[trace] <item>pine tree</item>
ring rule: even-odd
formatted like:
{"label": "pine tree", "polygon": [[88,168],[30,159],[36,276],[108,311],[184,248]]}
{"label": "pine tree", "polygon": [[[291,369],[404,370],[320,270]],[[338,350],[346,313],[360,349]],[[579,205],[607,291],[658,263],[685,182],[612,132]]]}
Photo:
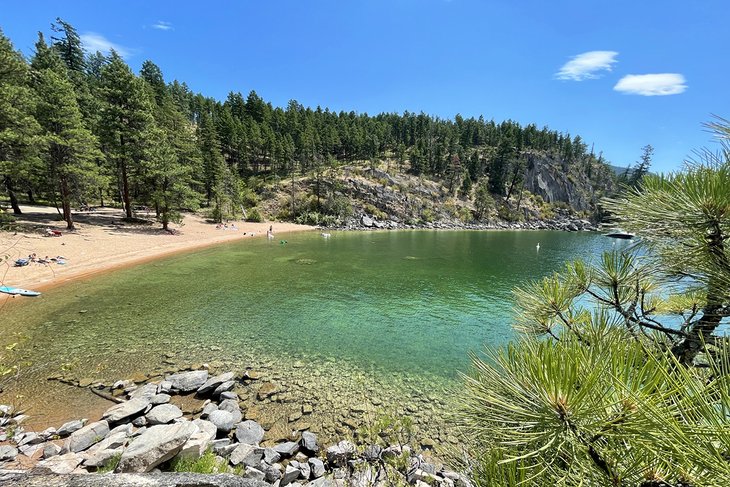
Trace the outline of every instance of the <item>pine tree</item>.
{"label": "pine tree", "polygon": [[112,52],[109,63],[101,69],[100,94],[103,101],[103,106],[99,131],[103,149],[108,163],[116,174],[120,196],[127,218],[133,218],[131,190],[131,180],[140,176],[143,164],[146,145],[154,142],[147,138],[150,134],[149,128],[152,120],[150,101],[145,91],[144,82],[135,76],[127,65],[116,52]]}
{"label": "pine tree", "polygon": [[[83,202],[84,195],[93,186],[98,183],[95,160],[99,155],[96,138],[85,127],[72,84],[68,77],[64,66],[58,62],[55,69],[49,68],[34,72],[34,79],[33,83],[38,101],[36,109],[36,118],[42,128],[43,156],[51,186],[57,188],[61,200],[63,216],[69,230],[74,230],[74,225],[71,206],[73,197]],[[50,55],[56,56],[55,52],[49,51]]]}
{"label": "pine tree", "polygon": [[37,159],[36,137],[40,129],[33,115],[35,101],[33,92],[28,85],[29,73],[27,65],[19,52],[15,51],[9,39],[0,31],[0,180],[8,194],[14,213],[21,214],[16,192],[15,184],[20,180],[31,178],[33,172],[33,164]]}

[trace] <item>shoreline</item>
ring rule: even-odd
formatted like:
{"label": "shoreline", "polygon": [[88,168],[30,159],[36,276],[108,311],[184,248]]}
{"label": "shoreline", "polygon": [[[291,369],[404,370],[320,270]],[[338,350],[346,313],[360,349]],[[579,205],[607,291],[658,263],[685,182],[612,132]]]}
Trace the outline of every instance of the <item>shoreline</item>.
{"label": "shoreline", "polygon": [[[119,218],[119,210],[107,209],[91,214],[80,215],[78,231],[68,232],[62,229],[63,222],[51,221],[38,216],[50,213],[48,207],[24,207],[25,214],[19,219],[20,223],[34,228],[13,233],[6,231],[0,232],[0,249],[8,258],[0,275],[0,284],[29,289],[44,291],[74,281],[180,254],[249,238],[266,238],[266,232],[270,225],[274,225],[276,235],[315,230],[315,227],[285,222],[234,222],[235,230],[217,228],[196,215],[185,215],[184,225],[170,225],[177,233],[173,235],[154,225],[123,225],[114,221]],[[64,256],[67,263],[63,266],[53,263],[44,265],[33,264],[23,267],[13,267],[14,260],[35,253],[39,256]],[[14,296],[0,293],[0,307],[14,300]],[[46,237],[41,235],[47,230],[58,230],[62,232],[62,237]]]}

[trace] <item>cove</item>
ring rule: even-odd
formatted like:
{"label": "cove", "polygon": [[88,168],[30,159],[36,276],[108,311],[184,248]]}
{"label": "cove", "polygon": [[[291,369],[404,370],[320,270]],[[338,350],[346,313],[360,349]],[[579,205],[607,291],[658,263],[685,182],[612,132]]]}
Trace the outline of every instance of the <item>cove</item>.
{"label": "cove", "polygon": [[273,378],[284,382],[294,375],[318,382],[318,387],[365,395],[383,394],[401,404],[400,394],[422,395],[424,388],[438,392],[469,368],[468,353],[486,345],[501,346],[514,336],[510,324],[513,287],[560,269],[566,261],[578,258],[591,259],[612,246],[611,239],[591,233],[496,231],[395,231],[391,232],[334,232],[328,240],[313,232],[286,235],[286,241],[257,239],[225,244],[77,281],[49,290],[41,298],[3,309],[0,330],[6,344],[18,342],[17,363],[21,368],[20,380],[4,392],[32,396],[55,373],[111,381],[139,372],[161,371],[168,364],[186,365],[216,361],[270,370]]}

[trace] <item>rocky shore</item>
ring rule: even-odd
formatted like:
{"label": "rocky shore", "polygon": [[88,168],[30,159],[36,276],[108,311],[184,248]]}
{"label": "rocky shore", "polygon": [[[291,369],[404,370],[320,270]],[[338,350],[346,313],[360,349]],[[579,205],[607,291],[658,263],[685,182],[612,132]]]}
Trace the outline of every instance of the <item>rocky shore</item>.
{"label": "rocky shore", "polygon": [[574,217],[566,212],[551,219],[539,219],[511,222],[502,220],[474,223],[467,223],[457,219],[445,220],[415,224],[408,224],[393,220],[386,220],[382,221],[371,215],[364,214],[357,218],[350,218],[345,225],[332,229],[337,230],[367,230],[428,229],[477,230],[550,230],[576,232],[581,231],[599,231],[599,226],[585,219]]}
{"label": "rocky shore", "polygon": [[[414,485],[469,486],[467,477],[443,465],[426,450],[418,449],[407,441],[407,422],[400,417],[374,421],[364,426],[357,440],[348,437],[324,446],[308,426],[273,433],[256,420],[256,409],[241,401],[236,386],[258,379],[249,371],[239,374],[227,372],[212,376],[206,368],[169,374],[159,381],[120,380],[106,387],[102,384],[83,384],[114,403],[97,422],[79,419],[39,432],[24,429],[28,416],[10,406],[0,406],[0,480],[16,485],[228,485],[325,486]],[[258,397],[263,400],[276,392],[269,382],[258,385]],[[179,472],[202,470],[209,474],[198,478]],[[300,417],[312,413],[303,406]]]}

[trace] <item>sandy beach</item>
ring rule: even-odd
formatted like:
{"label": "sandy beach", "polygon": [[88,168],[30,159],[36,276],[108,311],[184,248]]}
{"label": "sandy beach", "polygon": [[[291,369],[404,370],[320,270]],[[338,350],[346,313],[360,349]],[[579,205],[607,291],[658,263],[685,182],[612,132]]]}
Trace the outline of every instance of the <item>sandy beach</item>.
{"label": "sandy beach", "polygon": [[[171,224],[170,228],[174,234],[162,230],[160,223],[146,224],[131,224],[123,221],[123,213],[120,209],[103,208],[92,211],[75,214],[76,228],[74,232],[65,231],[65,221],[56,221],[57,212],[54,207],[20,206],[24,214],[17,219],[22,229],[16,232],[0,231],[0,255],[9,257],[0,266],[0,284],[28,289],[41,290],[83,277],[117,268],[147,261],[176,253],[230,241],[254,238],[267,238],[266,233],[271,225],[275,235],[296,231],[311,230],[310,226],[276,222],[254,223],[237,221],[228,223],[228,228],[218,228],[197,215],[186,214],[181,225]],[[53,262],[46,264],[33,263],[22,267],[13,267],[15,259],[25,258],[34,253],[40,259],[63,257],[64,265]],[[48,230],[57,230],[62,236],[51,237],[45,235]],[[154,214],[140,213],[136,217],[154,220]],[[13,297],[0,293],[0,302]]]}

